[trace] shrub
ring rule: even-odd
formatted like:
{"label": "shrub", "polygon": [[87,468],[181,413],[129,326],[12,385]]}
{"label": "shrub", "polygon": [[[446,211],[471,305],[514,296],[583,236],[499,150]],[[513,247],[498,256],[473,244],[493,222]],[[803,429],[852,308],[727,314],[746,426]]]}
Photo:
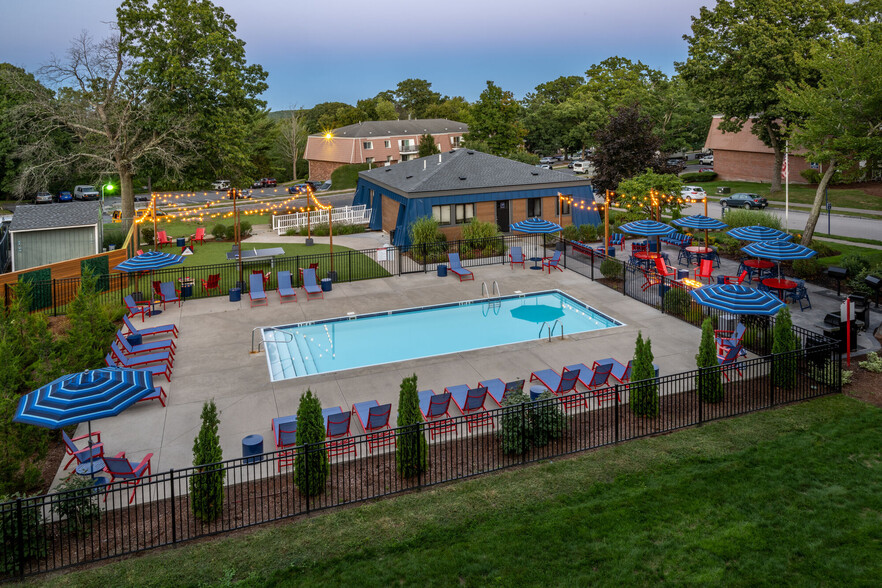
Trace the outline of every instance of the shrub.
{"label": "shrub", "polygon": [[569,225],[564,227],[562,233],[564,238],[569,241],[581,241],[579,228],[574,225]]}
{"label": "shrub", "polygon": [[681,288],[675,288],[671,287],[666,291],[663,300],[663,309],[665,313],[671,314],[679,317],[683,317],[691,305],[691,297],[687,291]]}
{"label": "shrub", "polygon": [[[779,387],[788,389],[793,387],[796,381],[797,359],[796,354],[789,353],[798,349],[798,343],[792,331],[792,323],[789,310],[785,305],[778,312],[774,326],[772,352],[774,356],[771,375],[773,384]],[[782,356],[778,354],[786,354]]]}
{"label": "shrub", "polygon": [[819,184],[821,176],[819,170],[809,168],[801,171],[800,174],[808,183],[813,184]]}
{"label": "shrub", "polygon": [[252,236],[252,224],[248,221],[239,221],[240,233],[240,237],[244,239],[244,238]]}
{"label": "shrub", "polygon": [[646,417],[656,417],[659,413],[658,385],[655,377],[651,347],[651,342],[648,338],[644,343],[641,332],[639,332],[635,347],[635,354],[633,358],[631,384],[629,401],[631,409],[636,415]]}
{"label": "shrub", "polygon": [[863,270],[853,278],[850,278],[847,283],[852,292],[863,294],[867,296],[872,296],[874,292],[864,281],[868,275],[873,275],[882,277],[882,262],[879,262],[874,266]]}
{"label": "shrub", "polygon": [[417,256],[424,258],[430,263],[436,260],[440,261],[447,250],[446,237],[438,228],[438,222],[432,217],[427,216],[419,218],[411,225],[411,240],[413,253]]}
{"label": "shrub", "polygon": [[194,474],[190,479],[190,500],[194,515],[199,519],[205,522],[215,520],[222,512],[224,498],[224,468],[220,465],[210,465],[222,461],[223,457],[218,432],[219,421],[218,412],[215,404],[212,400],[203,404],[201,416],[202,425],[194,443],[194,455],[193,464],[195,468]]}
{"label": "shrub", "polygon": [[479,250],[484,255],[502,255],[504,248],[504,242],[499,238],[501,234],[498,230],[496,223],[478,221],[477,217],[473,217],[470,222],[463,227],[462,232],[462,239],[467,242],[463,243],[463,249]]}
{"label": "shrub", "polygon": [[870,267],[870,263],[864,256],[857,254],[849,254],[842,256],[839,266],[847,270],[849,278],[856,277]]}
{"label": "shrub", "polygon": [[592,224],[587,223],[579,226],[578,231],[579,231],[580,241],[585,242],[593,242],[601,239],[603,234],[599,227]]}
{"label": "shrub", "polygon": [[377,166],[366,163],[361,164],[353,164],[341,166],[333,171],[330,178],[334,190],[353,189],[356,187],[359,172],[367,170]]}
{"label": "shrub", "polygon": [[605,278],[618,280],[622,278],[623,274],[623,265],[614,259],[607,257],[602,262],[600,268],[601,273]]}
{"label": "shrub", "polygon": [[125,241],[125,236],[122,232],[118,231],[108,231],[104,233],[103,244],[103,248],[110,249],[110,245],[113,245],[117,249],[121,249]]}
{"label": "shrub", "polygon": [[144,245],[152,245],[154,242],[154,231],[152,227],[150,228],[145,227],[141,229],[142,243]]}
{"label": "shrub", "polygon": [[783,230],[780,218],[771,214],[766,212],[743,209],[727,209],[723,222],[729,225],[729,229],[744,226],[758,225]]}
{"label": "shrub", "polygon": [[794,260],[792,267],[794,275],[799,278],[804,279],[809,279],[814,277],[821,273],[822,267],[816,256],[808,259]]}
{"label": "shrub", "polygon": [[318,398],[308,389],[301,397],[297,413],[297,445],[304,448],[297,453],[295,460],[295,482],[301,494],[312,496],[320,494],[324,491],[329,473],[329,466],[327,452],[322,444],[325,439],[325,430],[321,404]]}
{"label": "shrub", "polygon": [[546,391],[538,397],[535,402],[530,403],[528,410],[530,433],[529,437],[535,447],[544,447],[553,440],[561,438],[566,430],[566,417],[555,396],[551,391]]}
{"label": "shrub", "polygon": [[810,248],[817,252],[817,255],[810,259],[815,259],[825,257],[829,257],[834,256],[839,254],[839,252],[824,241],[812,240],[810,246]]}
{"label": "shrub", "polygon": [[519,455],[525,453],[530,447],[530,442],[528,437],[529,421],[526,415],[526,404],[529,400],[528,396],[522,392],[508,394],[502,404],[503,409],[500,418],[500,426],[497,434],[503,453],[509,455]]}
{"label": "shrub", "polygon": [[97,497],[93,478],[80,476],[72,472],[58,485],[57,492],[62,493],[53,504],[52,508],[55,513],[64,518],[63,524],[67,533],[87,535],[91,532],[93,523],[100,515],[100,509],[97,503]]}
{"label": "shrub", "polygon": [[876,352],[872,352],[867,355],[866,361],[859,362],[859,365],[861,368],[871,372],[878,373],[882,373],[882,358]]}
{"label": "shrub", "polygon": [[827,359],[824,363],[822,367],[813,364],[809,368],[809,376],[813,379],[829,386],[835,386],[837,382],[837,375],[841,380],[843,386],[851,383],[853,372],[849,370],[842,370],[840,365],[836,362]]}
{"label": "shrub", "polygon": [[420,410],[417,388],[417,376],[414,374],[403,379],[400,387],[397,426],[407,428],[399,434],[397,439],[396,454],[396,467],[399,474],[406,478],[415,476],[426,470],[427,464],[427,443],[423,432],[419,425],[423,420]]}
{"label": "shrub", "polygon": [[19,557],[20,550],[25,560],[35,557],[43,557],[46,552],[45,547],[42,515],[40,508],[33,508],[27,502],[27,497],[16,494],[6,496],[0,496],[0,504],[22,498],[23,502],[21,527],[19,526],[16,507],[0,510],[0,537],[2,541],[0,552],[0,573],[12,575],[19,572],[23,564]]}
{"label": "shrub", "polygon": [[97,296],[95,277],[87,270],[82,276],[78,293],[67,309],[70,323],[66,338],[61,346],[64,355],[63,359],[65,368],[68,372],[78,372],[103,366],[105,354],[113,339],[116,328],[111,321],[107,310]]}
{"label": "shrub", "polygon": [[235,241],[236,235],[236,231],[235,224],[227,226],[224,227],[224,239],[230,241]]}
{"label": "shrub", "polygon": [[717,174],[714,172],[691,172],[682,174],[680,176],[681,181],[685,184],[707,182],[713,181],[717,178]]}
{"label": "shrub", "polygon": [[210,232],[216,241],[221,241],[226,239],[226,226],[222,224],[218,224],[212,227]]}
{"label": "shrub", "polygon": [[[309,235],[316,236],[328,236],[330,232],[329,224],[325,223],[313,226],[309,229],[305,226],[299,229],[291,229],[285,234],[305,236]],[[365,226],[356,224],[338,224],[334,226],[334,235],[342,235],[360,233],[365,232]]]}
{"label": "shrub", "polygon": [[696,361],[699,372],[697,385],[699,398],[704,402],[713,403],[720,402],[723,398],[724,393],[721,378],[719,363],[717,359],[713,321],[708,316],[702,324],[702,336]]}

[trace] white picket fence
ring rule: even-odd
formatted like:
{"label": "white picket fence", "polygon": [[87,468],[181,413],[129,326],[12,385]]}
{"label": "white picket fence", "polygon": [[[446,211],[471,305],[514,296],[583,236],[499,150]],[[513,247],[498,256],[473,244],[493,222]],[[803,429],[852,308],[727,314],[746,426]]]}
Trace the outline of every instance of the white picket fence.
{"label": "white picket fence", "polygon": [[[319,210],[308,213],[302,212],[286,215],[278,215],[273,217],[273,229],[280,235],[293,228],[298,229],[305,227],[308,223],[312,226],[328,224],[328,211]],[[369,224],[372,210],[363,205],[332,208],[331,213],[332,224]]]}

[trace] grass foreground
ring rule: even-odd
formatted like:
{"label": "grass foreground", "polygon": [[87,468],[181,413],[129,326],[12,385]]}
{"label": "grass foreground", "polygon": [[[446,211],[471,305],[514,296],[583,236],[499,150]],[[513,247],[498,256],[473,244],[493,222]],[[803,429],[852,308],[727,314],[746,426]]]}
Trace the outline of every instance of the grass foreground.
{"label": "grass foreground", "polygon": [[556,460],[222,538],[149,553],[96,568],[36,579],[57,586],[145,585],[150,586],[241,585],[245,586],[392,585],[610,585],[691,584],[876,585],[882,570],[882,410],[844,396],[834,396],[776,410],[757,413],[667,435],[635,441],[562,460]]}

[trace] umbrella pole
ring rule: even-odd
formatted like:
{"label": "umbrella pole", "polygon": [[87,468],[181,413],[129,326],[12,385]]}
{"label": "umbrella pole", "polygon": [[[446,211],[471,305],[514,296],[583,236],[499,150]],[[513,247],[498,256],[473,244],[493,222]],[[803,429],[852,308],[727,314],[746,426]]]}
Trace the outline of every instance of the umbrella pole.
{"label": "umbrella pole", "polygon": [[91,433],[91,420],[87,421],[88,425],[88,444],[90,452],[89,464],[90,476],[93,481],[94,486],[94,478],[93,459],[93,455]]}

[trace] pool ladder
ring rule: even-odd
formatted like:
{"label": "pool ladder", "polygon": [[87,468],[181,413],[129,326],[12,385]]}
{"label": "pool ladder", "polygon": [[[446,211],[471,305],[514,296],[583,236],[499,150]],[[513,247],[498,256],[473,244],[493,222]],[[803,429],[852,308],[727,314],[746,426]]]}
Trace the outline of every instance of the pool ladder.
{"label": "pool ladder", "polygon": [[[252,354],[261,353],[261,348],[260,350],[261,345],[266,343],[266,341],[262,339],[257,342],[257,346],[255,350],[255,332],[264,329],[264,327],[257,327],[252,329],[251,342],[251,349],[250,353]],[[265,329],[280,333],[290,338],[284,342],[292,342],[294,339],[294,335],[290,333],[286,332],[274,327],[267,328]]]}
{"label": "pool ladder", "polygon": [[548,326],[547,322],[543,322],[541,326],[538,334],[538,338],[541,338],[546,327],[548,327],[548,341],[551,342],[551,339],[558,326],[560,326],[560,338],[563,339],[564,337],[564,328],[562,323],[557,318],[552,325]]}
{"label": "pool ladder", "polygon": [[501,297],[501,296],[498,284],[495,279],[492,283],[492,288],[489,288],[486,283],[487,282],[482,282],[482,297],[485,297],[489,299],[494,297],[497,298]]}

